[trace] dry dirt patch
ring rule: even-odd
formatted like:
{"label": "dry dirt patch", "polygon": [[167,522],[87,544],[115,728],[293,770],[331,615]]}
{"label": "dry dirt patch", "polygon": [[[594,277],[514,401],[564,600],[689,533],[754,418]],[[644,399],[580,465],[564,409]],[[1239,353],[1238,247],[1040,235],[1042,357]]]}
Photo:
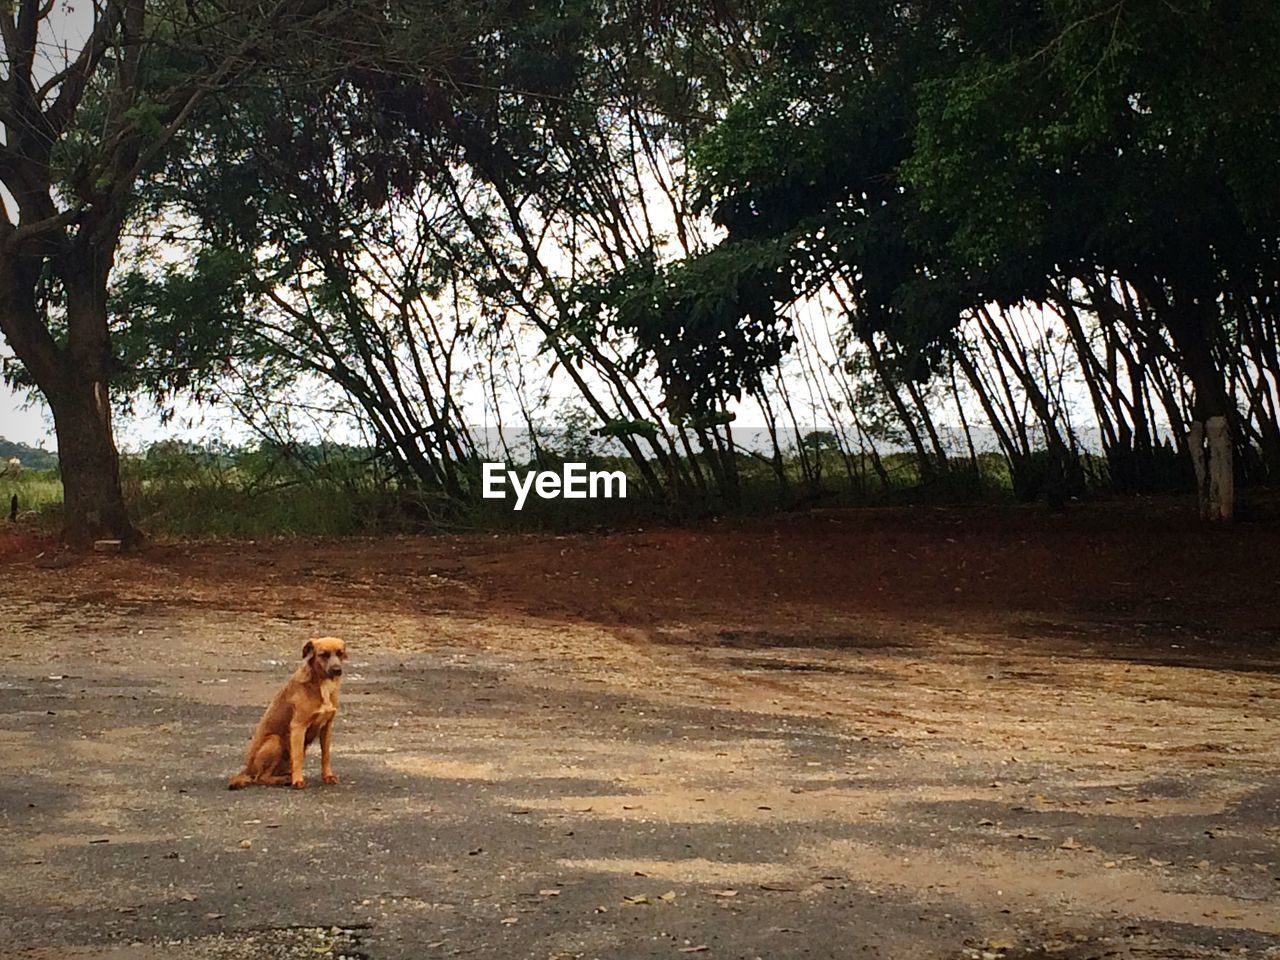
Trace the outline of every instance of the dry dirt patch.
{"label": "dry dirt patch", "polygon": [[[240,942],[253,931],[351,924],[368,956],[481,955],[680,956],[688,946],[719,956],[1001,956],[1216,956],[1277,950],[1275,907],[1280,886],[1280,667],[1275,656],[1276,531],[1248,527],[1190,535],[1174,523],[1145,524],[1142,550],[1123,522],[919,511],[864,515],[598,537],[431,538],[318,544],[158,545],[139,558],[99,558],[48,569],[16,549],[4,567],[3,813],[8,834],[0,921],[33,950],[126,948],[185,956],[165,943]],[[344,634],[355,653],[337,748],[342,788],[226,794],[221,788],[263,703],[309,633]],[[1191,588],[1187,568],[1217,563],[1223,589],[1213,598]]]}

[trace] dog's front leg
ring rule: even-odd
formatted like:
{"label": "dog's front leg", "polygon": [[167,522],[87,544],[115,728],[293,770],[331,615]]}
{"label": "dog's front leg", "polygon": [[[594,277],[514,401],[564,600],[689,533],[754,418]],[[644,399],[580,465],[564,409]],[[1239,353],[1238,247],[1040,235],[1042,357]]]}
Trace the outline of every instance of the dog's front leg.
{"label": "dog's front leg", "polygon": [[291,786],[296,789],[301,789],[305,787],[305,780],[303,774],[303,762],[306,742],[305,738],[307,726],[305,722],[299,724],[296,720],[290,723],[290,758]]}
{"label": "dog's front leg", "polygon": [[338,777],[333,773],[330,763],[330,753],[333,723],[332,719],[323,726],[320,734],[322,783],[333,785],[339,782]]}

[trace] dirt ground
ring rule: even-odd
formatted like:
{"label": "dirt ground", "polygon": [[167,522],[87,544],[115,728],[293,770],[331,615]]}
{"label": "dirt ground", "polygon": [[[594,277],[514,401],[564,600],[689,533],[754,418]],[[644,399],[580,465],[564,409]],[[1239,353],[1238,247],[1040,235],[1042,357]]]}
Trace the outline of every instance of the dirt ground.
{"label": "dirt ground", "polygon": [[[1176,504],[1083,507],[1064,516],[1011,508],[865,510],[584,536],[471,536],[314,543],[156,544],[140,556],[66,560],[28,534],[0,534],[0,957],[112,960],[273,957],[484,958],[1117,958],[1280,957],[1280,523],[1263,517],[1220,530],[1189,523]],[[260,711],[312,634],[341,634],[353,652],[334,744],[339,786],[324,787],[309,756],[309,789],[225,790]]]}

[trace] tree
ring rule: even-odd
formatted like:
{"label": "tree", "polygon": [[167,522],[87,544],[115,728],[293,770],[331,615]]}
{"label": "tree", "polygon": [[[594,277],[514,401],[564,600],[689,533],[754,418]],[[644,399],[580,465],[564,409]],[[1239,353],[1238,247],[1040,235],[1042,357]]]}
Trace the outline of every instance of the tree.
{"label": "tree", "polygon": [[[459,399],[477,353],[490,361],[480,374],[500,424],[499,381],[520,370],[512,392],[532,436],[539,402],[525,403],[525,373],[541,387],[554,375],[568,378],[602,431],[626,451],[650,491],[663,496],[705,488],[689,435],[731,476],[729,429],[721,410],[682,401],[711,352],[680,362],[676,323],[611,323],[617,312],[596,305],[593,291],[643,277],[646,263],[701,244],[681,164],[681,148],[724,82],[704,14],[659,24],[646,3],[574,2],[527,6],[505,18],[501,30],[480,31],[465,63],[450,66],[448,84],[414,72],[358,71],[327,88],[267,83],[229,112],[205,111],[186,151],[176,149],[145,190],[152,222],[198,225],[183,232],[181,269],[128,264],[116,289],[141,387],[168,396],[216,381],[234,360],[237,373],[264,367],[329,382],[345,399],[352,419],[371,435],[403,486],[466,495],[472,446]],[[646,387],[656,368],[668,387],[666,417]],[[676,305],[696,322],[714,323],[713,312],[684,301]],[[759,350],[729,325],[736,351]],[[198,338],[185,321],[194,309],[202,319]]]}
{"label": "tree", "polygon": [[52,0],[18,0],[0,6],[5,72],[0,87],[0,181],[8,195],[0,219],[0,329],[23,367],[22,375],[44,395],[54,416],[64,489],[65,538],[79,547],[104,536],[133,546],[139,539],[121,492],[118,456],[112,432],[112,383],[119,373],[108,308],[108,285],[138,186],[209,101],[251,90],[254,77],[271,72],[322,86],[355,67],[381,70],[432,61],[448,48],[449,31],[442,27],[444,5],[420,4],[411,9],[354,0],[279,0],[263,5],[224,0],[89,0],[84,43],[48,70],[42,66],[79,24],[70,4]]}
{"label": "tree", "polygon": [[987,307],[1043,304],[1064,288],[1120,284],[1135,295],[1125,323],[1173,341],[1175,364],[1195,390],[1190,443],[1205,516],[1227,519],[1232,511],[1233,438],[1243,434],[1223,355],[1229,329],[1273,308],[1280,190],[1273,171],[1280,158],[1280,9],[1266,0],[1234,0],[1229,4],[1047,0],[1043,3],[953,2],[843,4],[827,0],[778,0],[765,6],[759,30],[767,70],[698,148],[696,158],[715,218],[729,231],[726,243],[747,250],[770,238],[788,243],[796,288],[836,283],[849,287],[849,319],[862,336],[888,335],[926,374],[947,353],[961,319]]}
{"label": "tree", "polygon": [[934,224],[933,252],[975,277],[999,275],[1007,262],[1021,260],[1040,282],[1115,277],[1135,291],[1146,309],[1131,316],[1164,327],[1175,347],[1178,366],[1194,390],[1189,443],[1205,517],[1229,520],[1233,509],[1233,436],[1241,438],[1241,417],[1227,380],[1226,331],[1241,319],[1241,305],[1274,295],[1274,266],[1280,197],[1273,171],[1280,158],[1280,122],[1273,105],[1280,92],[1280,9],[1265,0],[1170,5],[1156,1],[1115,5],[1097,0],[1055,0],[1000,19],[998,3],[956,19],[955,41],[965,54],[953,69],[921,86],[912,157],[904,165],[902,177]]}

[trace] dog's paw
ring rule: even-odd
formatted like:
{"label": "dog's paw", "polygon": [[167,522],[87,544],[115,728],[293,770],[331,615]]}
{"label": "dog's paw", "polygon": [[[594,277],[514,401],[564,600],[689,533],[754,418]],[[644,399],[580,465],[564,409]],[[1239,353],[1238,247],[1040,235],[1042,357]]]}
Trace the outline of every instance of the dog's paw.
{"label": "dog's paw", "polygon": [[291,781],[291,787],[294,789],[304,789],[306,786],[306,782],[304,778],[300,778]]}
{"label": "dog's paw", "polygon": [[327,785],[335,785],[340,782],[338,776],[332,773],[327,773],[322,775],[322,782]]}

